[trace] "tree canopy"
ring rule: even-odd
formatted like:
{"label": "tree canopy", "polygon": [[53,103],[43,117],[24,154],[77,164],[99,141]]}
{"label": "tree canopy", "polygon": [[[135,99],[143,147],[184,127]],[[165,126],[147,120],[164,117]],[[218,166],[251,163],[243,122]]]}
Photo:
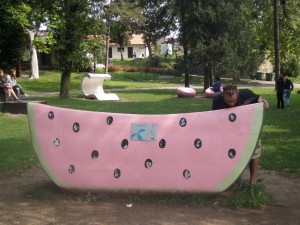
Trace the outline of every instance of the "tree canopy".
{"label": "tree canopy", "polygon": [[25,8],[19,7],[18,3],[14,1],[7,1],[5,2],[1,2],[0,7],[1,14],[2,14],[0,22],[0,61],[3,66],[8,69],[16,66],[20,61],[21,63],[25,50],[29,48],[27,37],[25,31],[20,23],[25,21],[24,14]]}
{"label": "tree canopy", "polygon": [[[25,51],[30,48],[32,63],[36,57],[34,53],[36,50],[47,52],[54,49],[59,53],[62,72],[60,97],[64,98],[69,96],[71,72],[87,66],[91,62],[89,58],[97,59],[101,58],[103,44],[85,37],[92,35],[96,38],[103,37],[116,41],[122,49],[128,42],[128,36],[132,33],[142,34],[152,57],[152,49],[160,38],[168,35],[173,31],[179,29],[178,39],[183,47],[182,71],[185,75],[185,86],[189,85],[190,74],[196,72],[205,74],[205,87],[209,86],[213,75],[239,79],[240,75],[254,73],[263,58],[267,55],[274,63],[274,2],[278,2],[280,53],[282,61],[281,72],[294,76],[299,74],[300,37],[299,28],[300,18],[299,14],[300,4],[298,0],[197,0],[87,0],[8,0],[1,3],[2,18],[0,22],[0,59],[2,64],[10,67],[20,61]],[[36,35],[40,29],[42,24],[47,27],[48,39],[39,39]],[[38,78],[38,65],[31,68],[32,76]]]}

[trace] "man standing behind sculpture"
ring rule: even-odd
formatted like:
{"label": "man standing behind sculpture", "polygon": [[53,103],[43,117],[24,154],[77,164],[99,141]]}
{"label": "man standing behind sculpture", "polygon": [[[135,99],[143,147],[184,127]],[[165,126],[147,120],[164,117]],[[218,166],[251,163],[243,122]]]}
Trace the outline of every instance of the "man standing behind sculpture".
{"label": "man standing behind sculpture", "polygon": [[[264,108],[269,108],[269,104],[268,101],[261,96],[254,93],[250,90],[248,89],[244,89],[238,90],[236,85],[230,84],[226,84],[223,88],[223,93],[218,93],[220,94],[215,95],[214,100],[213,98],[212,110],[216,110],[221,109],[228,108],[245,105],[250,104],[258,103],[262,103]],[[255,150],[254,155],[253,155],[249,165],[250,171],[250,176],[249,183],[255,186],[258,172],[259,159],[261,154],[261,141],[259,140]]]}
{"label": "man standing behind sculpture", "polygon": [[292,89],[293,91],[294,86],[292,82],[290,80],[288,76],[284,76],[284,92],[283,96],[284,100],[284,106],[286,107],[290,106],[290,96]]}

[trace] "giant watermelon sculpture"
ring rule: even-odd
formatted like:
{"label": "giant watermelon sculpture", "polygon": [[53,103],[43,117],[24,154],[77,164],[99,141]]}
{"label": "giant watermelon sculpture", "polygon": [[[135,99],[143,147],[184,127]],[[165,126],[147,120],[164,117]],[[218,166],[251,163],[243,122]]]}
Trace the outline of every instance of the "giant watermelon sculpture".
{"label": "giant watermelon sculpture", "polygon": [[60,108],[42,104],[28,103],[28,114],[33,146],[41,165],[50,178],[61,188],[84,190],[117,189],[175,190],[217,192],[223,191],[237,179],[246,167],[253,153],[261,131],[263,119],[263,104],[254,104],[227,109],[212,111],[180,114],[150,115],[123,114],[85,111]]}

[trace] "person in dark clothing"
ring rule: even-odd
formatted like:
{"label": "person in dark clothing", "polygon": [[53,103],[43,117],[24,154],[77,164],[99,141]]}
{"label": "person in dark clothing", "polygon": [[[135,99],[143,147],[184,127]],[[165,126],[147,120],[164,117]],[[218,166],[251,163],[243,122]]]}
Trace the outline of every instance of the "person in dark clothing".
{"label": "person in dark clothing", "polygon": [[294,86],[292,82],[292,80],[291,82],[288,76],[285,76],[283,77],[284,83],[283,99],[284,101],[284,107],[286,107],[290,106],[290,96],[291,92],[294,88]]}
{"label": "person in dark clothing", "polygon": [[214,92],[220,92],[221,90],[221,81],[219,77],[215,77],[213,85],[211,88]]}
{"label": "person in dark clothing", "polygon": [[[264,108],[268,108],[269,106],[268,102],[259,95],[258,95],[254,93],[250,90],[249,89],[245,89],[237,90],[237,86],[232,84],[228,84],[223,87],[223,93],[220,93],[215,96],[213,100],[212,109],[215,110],[234,107],[239,106],[250,104],[259,103],[263,103]],[[249,182],[251,185],[255,185],[256,183],[257,176],[258,172],[259,158],[261,154],[261,142],[259,139],[254,155],[253,155],[249,165],[250,171],[250,177]]]}
{"label": "person in dark clothing", "polygon": [[284,76],[280,75],[276,83],[277,99],[277,109],[281,108],[282,110],[284,107],[284,101],[283,97],[284,89],[284,82],[283,77]]}

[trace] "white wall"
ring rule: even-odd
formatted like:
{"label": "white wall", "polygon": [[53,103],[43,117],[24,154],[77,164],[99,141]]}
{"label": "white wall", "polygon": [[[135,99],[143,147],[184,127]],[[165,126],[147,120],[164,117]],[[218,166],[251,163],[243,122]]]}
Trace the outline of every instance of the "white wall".
{"label": "white wall", "polygon": [[149,56],[149,53],[148,48],[147,48],[144,46],[138,46],[134,47],[133,45],[133,52],[137,53],[136,54],[136,58],[145,58]]}
{"label": "white wall", "polygon": [[167,55],[165,54],[172,55],[172,44],[170,43],[162,43],[161,46],[161,55]]}
{"label": "white wall", "polygon": [[[128,58],[128,47],[133,47],[133,54],[135,51],[137,59],[138,58],[144,58],[149,56],[149,52],[147,47],[143,45],[134,45],[132,46],[128,46],[124,47],[123,58]],[[118,46],[111,46],[112,48],[112,58],[115,59],[120,59],[121,57],[121,53],[116,50],[118,50]]]}

